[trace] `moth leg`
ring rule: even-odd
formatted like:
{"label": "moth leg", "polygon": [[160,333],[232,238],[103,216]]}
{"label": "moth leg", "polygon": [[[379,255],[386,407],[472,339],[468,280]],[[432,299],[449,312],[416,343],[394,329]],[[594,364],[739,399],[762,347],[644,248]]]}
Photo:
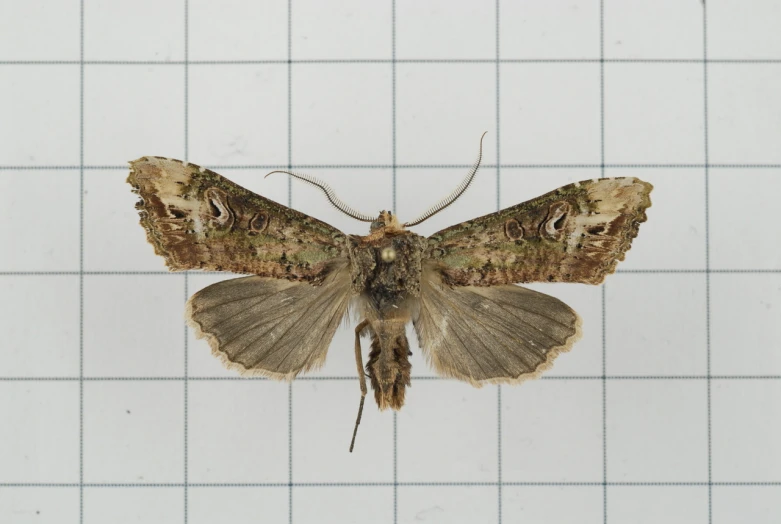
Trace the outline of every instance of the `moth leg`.
{"label": "moth leg", "polygon": [[361,396],[358,413],[350,446],[349,451],[353,451],[357,430],[360,423],[365,399],[367,392],[366,377],[363,365],[360,341],[360,334],[370,322],[367,320],[363,320],[355,329],[355,356],[358,374],[360,381]]}

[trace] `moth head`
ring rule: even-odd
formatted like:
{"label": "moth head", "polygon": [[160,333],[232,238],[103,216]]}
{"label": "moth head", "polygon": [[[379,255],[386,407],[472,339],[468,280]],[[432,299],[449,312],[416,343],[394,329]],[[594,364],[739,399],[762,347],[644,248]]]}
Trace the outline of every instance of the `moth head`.
{"label": "moth head", "polygon": [[382,210],[376,220],[371,222],[370,231],[373,232],[382,229],[402,230],[404,226],[400,224],[396,216],[390,211],[386,211]]}

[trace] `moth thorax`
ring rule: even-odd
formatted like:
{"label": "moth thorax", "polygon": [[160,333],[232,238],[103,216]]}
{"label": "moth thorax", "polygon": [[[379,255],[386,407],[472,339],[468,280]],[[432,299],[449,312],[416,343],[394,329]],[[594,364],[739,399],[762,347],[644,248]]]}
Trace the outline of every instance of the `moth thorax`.
{"label": "moth thorax", "polygon": [[348,247],[351,264],[351,276],[353,292],[365,295],[375,310],[388,314],[391,310],[397,310],[406,296],[418,296],[419,292],[424,239],[411,232],[394,232],[389,234],[384,230],[386,234],[364,237],[351,237]]}

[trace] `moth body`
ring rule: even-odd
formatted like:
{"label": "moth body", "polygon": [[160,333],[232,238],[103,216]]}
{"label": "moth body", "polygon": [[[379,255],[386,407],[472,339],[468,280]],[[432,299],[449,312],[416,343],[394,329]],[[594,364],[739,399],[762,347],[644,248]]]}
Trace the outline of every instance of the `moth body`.
{"label": "moth body", "polygon": [[369,335],[372,341],[366,372],[370,379],[377,403],[381,410],[389,407],[397,410],[404,404],[405,386],[410,384],[409,344],[406,335],[405,325],[412,320],[412,309],[420,291],[422,268],[422,256],[426,241],[424,237],[403,229],[390,212],[383,211],[372,225],[370,236],[350,235],[348,241],[348,254],[351,264],[352,291],[357,296],[356,307],[360,317],[368,321],[362,332]]}
{"label": "moth body", "polygon": [[[446,208],[467,189],[479,165],[479,158],[469,175],[454,192],[413,221],[401,224],[391,212],[381,212],[377,218],[359,213],[337,198],[330,187],[306,175],[287,173],[319,187],[334,206],[354,218],[371,224],[367,236],[349,235],[317,219],[244,189],[214,172],[190,163],[158,157],[144,157],[132,162],[128,181],[141,198],[137,206],[147,237],[172,270],[204,269],[248,274],[242,278],[217,282],[195,293],[187,303],[185,317],[198,336],[207,339],[213,354],[229,368],[245,374],[288,380],[322,365],[334,335],[351,306],[358,319],[354,350],[362,397],[355,428],[359,424],[369,377],[379,409],[401,409],[410,379],[409,347],[405,327],[411,321],[424,356],[438,374],[474,384],[517,383],[542,373],[581,336],[581,320],[575,311],[556,298],[514,284],[532,282],[570,282],[598,284],[623,260],[649,208],[652,185],[632,177],[575,182],[514,206],[446,228],[426,238],[407,230]],[[360,336],[371,338],[371,348],[364,368]]]}

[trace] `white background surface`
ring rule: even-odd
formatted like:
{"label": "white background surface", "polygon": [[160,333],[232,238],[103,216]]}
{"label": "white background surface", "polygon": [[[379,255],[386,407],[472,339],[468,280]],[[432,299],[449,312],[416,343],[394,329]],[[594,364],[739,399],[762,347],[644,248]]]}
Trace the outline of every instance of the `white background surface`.
{"label": "white background surface", "polygon": [[[708,0],[707,11],[699,0],[396,1],[42,1],[3,0],[0,14],[0,523],[151,523],[340,522],[770,523],[781,521],[781,245],[776,224],[781,172],[781,4],[772,0]],[[182,324],[185,297],[224,275],[169,274],[145,239],[126,180],[126,161],[148,154],[181,158],[215,169],[238,183],[353,233],[365,233],[365,226],[339,214],[312,188],[262,174],[289,165],[327,180],[343,199],[366,214],[393,207],[409,220],[454,188],[473,161],[480,133],[487,131],[484,169],[460,202],[416,229],[422,234],[534,197],[569,182],[603,176],[637,176],[654,184],[653,206],[626,260],[604,286],[534,285],[570,303],[584,318],[584,338],[541,379],[524,385],[481,388],[435,378],[413,342],[413,384],[401,413],[379,412],[368,402],[355,453],[346,453],[359,396],[352,354],[352,326],[337,332],[325,368],[292,384],[240,379],[223,368]]]}

